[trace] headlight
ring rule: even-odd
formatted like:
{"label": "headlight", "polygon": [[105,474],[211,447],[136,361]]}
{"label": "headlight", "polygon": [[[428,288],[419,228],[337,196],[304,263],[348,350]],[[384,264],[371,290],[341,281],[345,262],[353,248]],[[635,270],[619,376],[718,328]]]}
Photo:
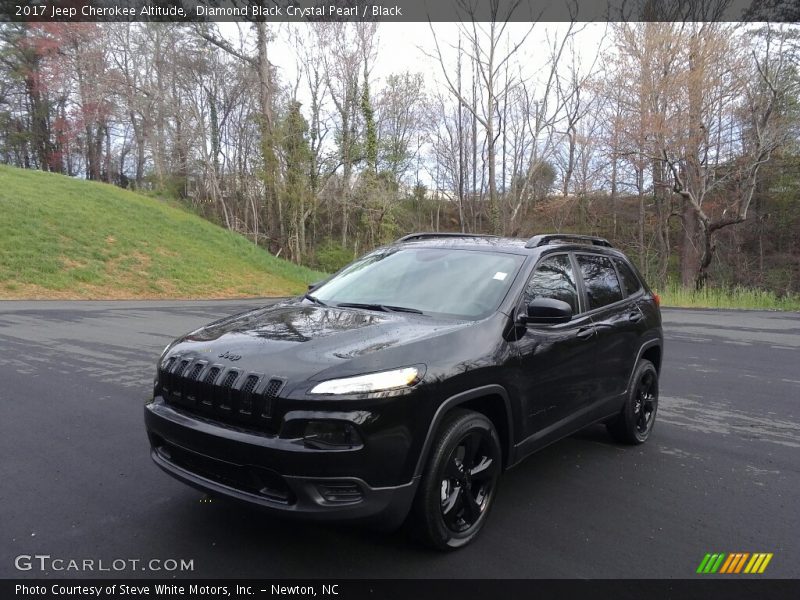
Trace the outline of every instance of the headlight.
{"label": "headlight", "polygon": [[409,387],[417,383],[420,379],[420,370],[416,367],[408,367],[400,369],[352,377],[330,380],[319,383],[309,392],[312,394],[345,394],[377,392]]}

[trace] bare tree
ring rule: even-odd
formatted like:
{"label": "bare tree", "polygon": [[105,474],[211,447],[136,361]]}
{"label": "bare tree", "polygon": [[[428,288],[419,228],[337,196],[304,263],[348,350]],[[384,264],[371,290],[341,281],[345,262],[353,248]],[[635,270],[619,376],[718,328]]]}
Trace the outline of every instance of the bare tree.
{"label": "bare tree", "polygon": [[463,52],[471,60],[474,70],[473,84],[479,87],[479,93],[469,100],[461,92],[460,83],[454,82],[433,25],[430,26],[436,49],[435,56],[439,63],[448,89],[469,112],[484,130],[487,158],[489,201],[489,207],[492,231],[499,232],[501,228],[496,175],[498,138],[498,107],[505,103],[508,95],[516,80],[502,78],[503,70],[524,43],[533,29],[535,22],[517,40],[504,44],[508,25],[522,0],[505,3],[498,0],[490,0],[490,22],[482,23],[475,21],[478,5],[474,0],[458,0],[458,5],[465,17],[460,27],[465,43]]}
{"label": "bare tree", "polygon": [[[772,152],[786,141],[788,129],[783,119],[789,102],[794,101],[798,92],[798,82],[787,46],[791,33],[787,27],[766,25],[753,48],[746,54],[736,47],[729,27],[706,23],[692,26],[688,34],[689,50],[687,70],[684,74],[688,103],[685,122],[689,128],[676,128],[678,135],[663,150],[663,158],[671,173],[674,191],[686,200],[688,210],[696,220],[700,246],[695,281],[696,288],[704,287],[715,248],[715,234],[721,229],[744,222],[753,197],[761,167],[770,159]],[[723,200],[724,208],[716,216],[706,209],[706,200],[713,195]],[[722,140],[723,130],[733,132],[732,139]]]}
{"label": "bare tree", "polygon": [[248,52],[244,49],[235,47],[231,42],[219,33],[215,26],[207,24],[198,25],[197,31],[200,36],[210,43],[251,66],[258,73],[258,96],[259,100],[261,137],[260,143],[263,166],[265,194],[265,208],[268,220],[267,228],[273,238],[277,239],[279,248],[286,242],[281,207],[277,191],[277,161],[274,148],[273,83],[272,69],[269,59],[269,48],[270,34],[265,22],[261,21],[253,24],[255,31],[255,52]]}
{"label": "bare tree", "polygon": [[377,97],[377,118],[379,161],[380,167],[391,175],[394,181],[399,182],[411,167],[417,155],[413,142],[420,130],[426,111],[423,75],[417,73],[406,72],[401,74],[394,74],[387,77],[384,87]]}
{"label": "bare tree", "polygon": [[536,79],[526,79],[520,71],[518,88],[512,96],[516,112],[510,115],[515,129],[513,178],[510,213],[506,220],[508,232],[517,232],[517,220],[521,212],[524,212],[531,200],[544,197],[552,183],[552,167],[558,147],[557,129],[564,119],[566,101],[572,96],[560,82],[559,69],[570,42],[579,30],[572,21],[561,34],[548,32],[545,36],[548,48],[548,59],[541,68]]}
{"label": "bare tree", "polygon": [[342,169],[340,197],[341,201],[341,242],[343,246],[347,245],[350,222],[350,205],[353,168],[360,158],[357,148],[357,141],[359,121],[359,86],[362,69],[368,73],[370,63],[374,55],[374,38],[377,31],[377,23],[338,24],[326,23],[315,24],[319,44],[323,50],[321,56],[323,63],[325,80],[330,97],[338,114],[337,132],[339,152],[339,165]]}

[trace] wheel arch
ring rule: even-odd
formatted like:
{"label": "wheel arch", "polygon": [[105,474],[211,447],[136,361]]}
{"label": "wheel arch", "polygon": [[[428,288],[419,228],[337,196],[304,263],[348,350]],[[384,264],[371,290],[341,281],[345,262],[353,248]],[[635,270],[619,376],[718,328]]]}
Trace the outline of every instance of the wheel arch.
{"label": "wheel arch", "polygon": [[429,427],[414,473],[415,478],[421,476],[423,472],[436,435],[443,421],[448,413],[455,408],[464,408],[483,414],[492,421],[500,439],[504,467],[510,464],[513,454],[513,425],[510,399],[504,387],[496,384],[492,384],[465,391],[447,398],[437,409]]}
{"label": "wheel arch", "polygon": [[653,363],[657,373],[660,375],[661,362],[662,358],[662,344],[660,339],[651,339],[641,345],[631,369],[625,394],[629,392],[633,383],[633,378],[640,360],[645,359]]}
{"label": "wheel arch", "polygon": [[660,373],[662,354],[662,347],[658,344],[653,344],[645,349],[641,354],[640,359],[645,359],[650,361],[655,366],[657,373],[661,374]]}

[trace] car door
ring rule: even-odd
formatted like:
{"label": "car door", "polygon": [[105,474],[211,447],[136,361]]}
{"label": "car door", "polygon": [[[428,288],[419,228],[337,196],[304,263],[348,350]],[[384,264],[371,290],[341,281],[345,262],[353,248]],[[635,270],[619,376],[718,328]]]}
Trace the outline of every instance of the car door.
{"label": "car door", "polygon": [[591,319],[584,314],[576,274],[577,268],[568,252],[545,255],[535,267],[519,300],[517,311],[524,311],[527,303],[536,298],[551,298],[567,302],[573,308],[574,318],[567,323],[550,325],[528,324],[522,328],[516,343],[520,358],[517,385],[524,413],[526,436],[533,443],[555,433],[570,422],[591,395],[594,351],[591,341],[593,330]]}
{"label": "car door", "polygon": [[644,286],[627,261],[621,258],[612,258],[625,298],[623,306],[623,316],[626,321],[623,333],[626,346],[625,350],[628,357],[628,369],[625,384],[626,389],[629,382],[629,377],[632,373],[641,347],[648,331],[649,326],[645,311],[640,307],[645,301]]}
{"label": "car door", "polygon": [[576,260],[578,264],[587,304],[588,312],[595,330],[593,344],[595,348],[595,359],[594,363],[596,388],[593,394],[595,403],[620,396],[625,392],[632,365],[631,355],[636,329],[636,324],[642,316],[633,299],[626,299],[616,270],[610,257],[591,253],[576,253]]}

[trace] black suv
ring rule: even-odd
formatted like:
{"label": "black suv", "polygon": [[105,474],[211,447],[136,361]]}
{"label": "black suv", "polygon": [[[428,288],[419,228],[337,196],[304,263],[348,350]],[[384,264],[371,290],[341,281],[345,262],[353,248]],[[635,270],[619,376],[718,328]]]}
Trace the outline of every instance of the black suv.
{"label": "black suv", "polygon": [[214,322],[171,343],[159,359],[153,399],[146,405],[145,418],[154,462],[170,475],[210,493],[254,503],[279,514],[321,519],[374,521],[389,529],[407,520],[428,543],[443,549],[466,545],[483,526],[495,497],[500,473],[537,450],[588,425],[602,421],[616,440],[636,445],[647,440],[655,420],[663,342],[658,300],[625,256],[601,238],[557,234],[536,236],[528,240],[462,234],[420,233],[371,252],[297,298]]}

